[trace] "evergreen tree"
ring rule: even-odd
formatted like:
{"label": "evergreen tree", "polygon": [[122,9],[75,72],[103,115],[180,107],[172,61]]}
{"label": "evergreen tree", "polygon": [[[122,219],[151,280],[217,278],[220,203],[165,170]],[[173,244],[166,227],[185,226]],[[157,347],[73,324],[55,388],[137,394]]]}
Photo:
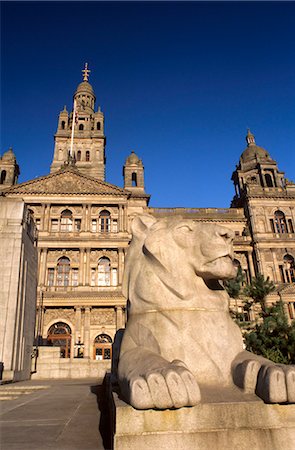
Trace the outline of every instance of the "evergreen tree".
{"label": "evergreen tree", "polygon": [[224,286],[230,297],[235,299],[238,298],[241,291],[243,280],[244,282],[244,275],[240,266],[239,265],[236,277],[234,279],[228,280],[224,282]]}
{"label": "evergreen tree", "polygon": [[253,300],[249,302],[249,310],[253,304],[259,304],[261,308],[262,317],[266,317],[268,313],[267,314],[267,309],[265,301],[268,294],[269,294],[275,290],[275,286],[273,282],[267,276],[266,280],[262,274],[258,274],[257,277],[252,279],[251,283],[244,288],[244,294]]}
{"label": "evergreen tree", "polygon": [[295,323],[289,325],[284,311],[283,302],[280,301],[269,307],[265,307],[265,311],[261,313],[263,320],[261,323],[256,324],[255,329],[244,335],[247,350],[251,351],[256,354],[261,355],[271,360],[276,363],[291,364],[295,364]]}

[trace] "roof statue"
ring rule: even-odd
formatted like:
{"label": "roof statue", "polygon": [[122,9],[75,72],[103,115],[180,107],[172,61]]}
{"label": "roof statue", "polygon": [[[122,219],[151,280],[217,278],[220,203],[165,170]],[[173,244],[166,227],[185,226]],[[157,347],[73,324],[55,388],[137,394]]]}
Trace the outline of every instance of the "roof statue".
{"label": "roof statue", "polygon": [[85,67],[82,71],[83,75],[83,81],[87,81],[88,82],[89,75],[91,71],[91,70],[88,69],[88,63],[85,63]]}

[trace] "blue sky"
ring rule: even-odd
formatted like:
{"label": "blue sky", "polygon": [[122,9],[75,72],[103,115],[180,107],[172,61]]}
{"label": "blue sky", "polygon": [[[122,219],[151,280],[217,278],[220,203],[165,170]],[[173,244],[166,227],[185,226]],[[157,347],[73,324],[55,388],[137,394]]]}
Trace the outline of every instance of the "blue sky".
{"label": "blue sky", "polygon": [[132,149],[144,160],[146,191],[151,194],[151,206],[229,207],[234,191],[230,177],[246,144],[245,139],[247,127],[255,134],[257,144],[267,149],[289,179],[295,179],[295,2],[78,2],[22,2],[1,2],[1,154],[12,145],[21,169],[20,182],[48,173],[52,158],[58,113],[65,105],[71,109],[73,94],[82,77],[81,71],[86,60],[91,70],[90,80],[105,116],[107,143],[107,182],[123,186],[122,165]]}

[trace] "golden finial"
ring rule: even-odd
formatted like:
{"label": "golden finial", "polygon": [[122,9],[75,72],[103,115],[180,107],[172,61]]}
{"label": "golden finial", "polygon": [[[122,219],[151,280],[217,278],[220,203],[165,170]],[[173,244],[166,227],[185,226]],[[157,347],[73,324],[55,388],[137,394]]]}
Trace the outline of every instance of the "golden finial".
{"label": "golden finial", "polygon": [[88,81],[89,75],[91,71],[91,70],[88,69],[88,63],[85,63],[85,67],[83,71],[82,69],[83,77],[83,81]]}

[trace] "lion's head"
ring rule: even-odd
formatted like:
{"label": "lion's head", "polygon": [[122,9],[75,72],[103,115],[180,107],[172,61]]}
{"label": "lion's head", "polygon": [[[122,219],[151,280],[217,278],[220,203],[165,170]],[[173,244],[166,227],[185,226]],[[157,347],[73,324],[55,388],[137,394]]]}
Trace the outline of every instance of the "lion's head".
{"label": "lion's head", "polygon": [[237,270],[233,263],[233,244],[234,233],[229,229],[216,224],[196,222],[179,218],[171,218],[157,219],[148,215],[136,216],[132,223],[132,230],[133,236],[126,263],[125,273],[125,280],[132,267],[133,275],[143,269],[142,264],[144,259],[152,262],[156,271],[169,274],[181,283],[181,278],[187,279],[195,275],[206,280],[223,280],[235,277]]}

